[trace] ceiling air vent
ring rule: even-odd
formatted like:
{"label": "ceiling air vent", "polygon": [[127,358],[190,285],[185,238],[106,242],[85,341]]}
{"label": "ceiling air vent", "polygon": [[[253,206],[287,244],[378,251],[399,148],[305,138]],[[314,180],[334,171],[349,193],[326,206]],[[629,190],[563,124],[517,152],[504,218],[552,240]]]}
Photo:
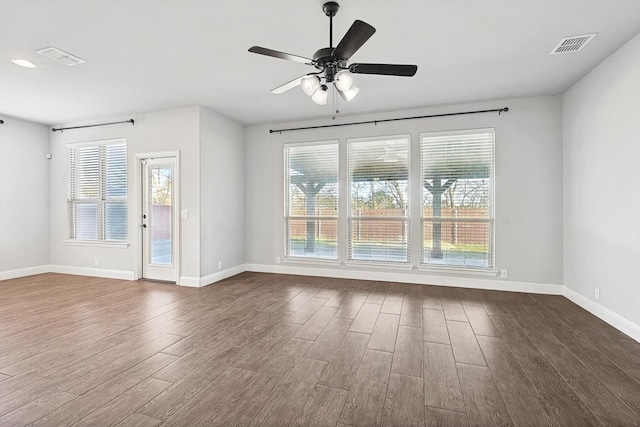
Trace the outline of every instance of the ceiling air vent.
{"label": "ceiling air vent", "polygon": [[550,54],[552,55],[568,53],[580,51],[588,42],[596,36],[595,32],[594,34],[590,34],[570,37],[562,39]]}
{"label": "ceiling air vent", "polygon": [[53,47],[48,47],[37,51],[37,53],[41,54],[46,57],[66,65],[71,66],[86,62],[80,58],[63,51],[57,48]]}

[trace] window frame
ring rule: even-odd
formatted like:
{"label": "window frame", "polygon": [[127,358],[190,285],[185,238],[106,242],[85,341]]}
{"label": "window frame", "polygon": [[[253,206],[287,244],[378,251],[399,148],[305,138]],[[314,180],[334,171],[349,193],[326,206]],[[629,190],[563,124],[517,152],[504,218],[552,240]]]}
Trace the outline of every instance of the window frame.
{"label": "window frame", "polygon": [[[319,263],[326,264],[339,264],[340,262],[340,197],[340,140],[328,140],[304,142],[283,143],[283,176],[284,180],[283,184],[284,194],[283,218],[284,232],[284,261],[289,262]],[[313,147],[316,146],[335,146],[336,154],[336,203],[334,216],[323,215],[319,216],[299,215],[291,215],[291,195],[289,186],[290,182],[290,170],[289,165],[288,150],[303,147]],[[336,234],[335,243],[335,257],[292,255],[291,250],[290,239],[291,221],[334,221]]]}
{"label": "window frame", "polygon": [[[129,229],[129,160],[128,145],[125,138],[84,142],[67,144],[68,156],[68,167],[67,218],[68,226],[66,244],[78,246],[128,247]],[[74,160],[75,150],[91,148],[98,148],[96,198],[77,197],[79,184],[77,177],[77,164]],[[107,147],[116,145],[124,146],[125,153],[124,157],[125,167],[124,177],[126,181],[124,187],[124,195],[107,197]],[[76,239],[78,224],[74,207],[82,204],[96,206],[96,239]],[[125,219],[123,225],[126,234],[123,239],[107,239],[107,207],[114,204],[124,205],[125,211]]]}
{"label": "window frame", "polygon": [[[419,136],[420,170],[419,169],[420,183],[420,233],[421,237],[420,248],[420,260],[418,267],[420,271],[435,271],[450,272],[460,274],[471,274],[493,276],[497,274],[495,257],[496,253],[495,224],[496,224],[495,213],[495,193],[496,181],[495,177],[496,153],[496,135],[495,128],[477,128],[473,129],[427,132],[421,132]],[[425,262],[425,220],[433,219],[436,217],[425,218],[424,214],[425,198],[425,191],[423,183],[424,177],[423,152],[424,148],[423,138],[428,137],[466,135],[480,134],[483,133],[492,133],[492,143],[491,152],[492,156],[489,180],[489,206],[488,211],[489,217],[485,220],[469,219],[459,218],[457,222],[483,222],[488,224],[489,231],[488,236],[488,243],[489,247],[488,254],[489,261],[487,266],[481,267],[476,267],[467,265],[431,263]],[[450,218],[445,221],[449,222]]]}
{"label": "window frame", "polygon": [[[347,247],[346,264],[373,267],[379,267],[395,269],[412,269],[411,248],[411,204],[412,182],[411,176],[412,158],[412,141],[411,134],[407,133],[399,134],[365,137],[347,138],[346,143],[347,197],[347,213],[346,217],[347,227]],[[406,161],[407,171],[407,176],[406,207],[404,216],[384,217],[369,217],[353,216],[352,195],[352,165],[351,146],[358,143],[384,141],[390,141],[392,140],[406,140],[407,148],[407,157]],[[353,258],[352,233],[352,229],[354,221],[364,221],[395,221],[402,222],[406,239],[405,245],[406,261],[369,260]]]}

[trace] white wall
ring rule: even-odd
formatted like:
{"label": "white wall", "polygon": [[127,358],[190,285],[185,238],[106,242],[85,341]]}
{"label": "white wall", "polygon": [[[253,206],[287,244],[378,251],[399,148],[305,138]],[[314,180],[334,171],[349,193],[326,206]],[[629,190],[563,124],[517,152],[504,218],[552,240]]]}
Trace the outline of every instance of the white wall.
{"label": "white wall", "polygon": [[[248,265],[263,271],[282,271],[283,266],[275,266],[276,257],[284,256],[283,185],[283,143],[340,139],[343,155],[347,138],[383,135],[412,134],[412,183],[419,182],[418,160],[419,152],[419,133],[426,132],[494,127],[496,134],[496,268],[509,270],[509,281],[515,282],[560,285],[562,281],[562,110],[560,97],[536,97],[369,115],[311,121],[253,126],[246,128],[246,257]],[[381,123],[377,125],[363,125],[269,134],[269,129],[297,127],[484,109],[506,107],[511,110],[499,116],[495,113]],[[413,185],[411,207],[411,259],[416,266],[420,258],[419,186]],[[335,270],[330,274],[354,277],[369,277],[367,273],[351,270],[343,266],[321,266],[324,272]],[[426,273],[413,270],[410,274],[418,281]],[[346,198],[342,196],[340,208],[344,215]],[[345,251],[341,251],[341,262],[346,260]],[[382,272],[375,271],[374,276],[383,277]]]}
{"label": "white wall", "polygon": [[[201,201],[200,224],[201,231],[200,246],[200,277],[205,280],[204,284],[241,272],[245,263],[244,188],[244,127],[229,119],[205,108],[200,108],[200,197]],[[223,264],[218,269],[218,262]]]}
{"label": "white wall", "polygon": [[[54,157],[51,164],[50,184],[51,196],[51,263],[55,271],[133,279],[141,248],[140,220],[136,215],[136,195],[139,195],[136,159],[136,154],[175,151],[180,152],[180,199],[178,209],[189,211],[189,218],[180,220],[180,283],[191,286],[204,285],[241,271],[244,264],[244,127],[206,108],[191,107],[182,109],[108,118],[106,122],[135,119],[135,127],[127,124],[57,132],[51,136],[51,147]],[[129,248],[69,245],[64,242],[67,236],[66,207],[68,171],[67,143],[104,140],[124,137],[127,141],[128,157]],[[72,123],[63,126],[78,126],[86,123]],[[96,257],[99,261],[99,268],[93,267]],[[218,261],[222,261],[222,269],[218,269]]]}
{"label": "white wall", "polygon": [[0,125],[0,280],[35,273],[49,264],[49,190],[47,184],[49,177],[49,161],[44,157],[48,153],[50,129],[46,126],[3,115],[4,124]]}
{"label": "white wall", "polygon": [[[135,217],[136,185],[139,181],[136,176],[136,154],[169,151],[180,151],[180,199],[179,208],[189,210],[190,218],[181,220],[180,229],[180,276],[200,277],[200,223],[199,116],[199,107],[181,109],[108,118],[105,122],[135,119],[135,126],[125,124],[57,132],[51,136],[50,150],[53,154],[49,178],[51,205],[50,219],[51,239],[51,263],[56,271],[64,271],[92,275],[118,276],[133,279],[137,257],[141,256],[140,239],[140,219]],[[66,203],[68,183],[68,163],[67,144],[80,142],[104,140],[124,137],[127,141],[128,159],[128,205],[129,209],[128,238],[130,245],[127,249],[90,246],[71,246],[64,243],[67,237],[67,212]],[[94,258],[99,258],[100,269],[94,268]],[[63,126],[78,126],[86,123],[72,123]],[[90,123],[102,122],[95,120]]]}
{"label": "white wall", "polygon": [[637,35],[572,87],[563,95],[564,171],[564,285],[590,300],[594,300],[594,288],[600,288],[600,305],[640,326],[640,35]]}

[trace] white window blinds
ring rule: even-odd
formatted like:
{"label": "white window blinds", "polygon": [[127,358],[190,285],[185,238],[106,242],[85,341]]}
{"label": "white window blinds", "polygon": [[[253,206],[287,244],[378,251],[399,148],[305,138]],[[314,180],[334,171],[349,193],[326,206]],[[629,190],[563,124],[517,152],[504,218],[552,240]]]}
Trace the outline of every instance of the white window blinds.
{"label": "white window blinds", "polygon": [[69,239],[83,241],[103,241],[124,242],[127,238],[127,149],[125,140],[112,141],[93,144],[83,144],[69,147],[69,182],[68,211]]}
{"label": "white window blinds", "polygon": [[382,138],[348,140],[348,164],[350,193],[348,259],[362,261],[409,263],[409,193],[408,189],[410,140],[408,136]]}
{"label": "white window blinds", "polygon": [[422,263],[427,265],[452,266],[468,268],[494,268],[494,133],[493,129],[473,131],[421,134],[421,176],[423,199],[422,217],[423,245]]}
{"label": "white window blinds", "polygon": [[287,257],[304,257],[337,260],[338,256],[337,245],[338,197],[338,141],[314,144],[296,145],[285,145],[284,151],[285,159],[284,171],[285,175],[285,253]]}

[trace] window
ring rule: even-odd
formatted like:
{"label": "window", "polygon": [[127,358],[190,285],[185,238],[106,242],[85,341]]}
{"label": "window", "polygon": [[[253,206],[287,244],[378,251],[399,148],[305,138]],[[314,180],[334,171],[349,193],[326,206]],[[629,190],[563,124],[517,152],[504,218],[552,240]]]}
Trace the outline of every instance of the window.
{"label": "window", "polygon": [[337,242],[338,202],[338,142],[328,142],[323,144],[285,145],[285,202],[286,256],[338,260]]}
{"label": "window", "polygon": [[350,195],[348,260],[409,263],[409,195],[408,188],[410,140],[408,136],[397,137],[348,140],[348,164]]}
{"label": "window", "polygon": [[421,134],[421,176],[423,198],[422,217],[423,242],[422,263],[431,266],[449,266],[488,269],[494,267],[494,129],[471,131]]}
{"label": "window", "polygon": [[127,238],[127,153],[126,140],[114,140],[105,142],[73,145],[69,147],[69,158],[70,172],[68,206],[69,239],[83,241],[99,241],[124,242]]}

